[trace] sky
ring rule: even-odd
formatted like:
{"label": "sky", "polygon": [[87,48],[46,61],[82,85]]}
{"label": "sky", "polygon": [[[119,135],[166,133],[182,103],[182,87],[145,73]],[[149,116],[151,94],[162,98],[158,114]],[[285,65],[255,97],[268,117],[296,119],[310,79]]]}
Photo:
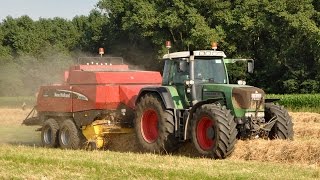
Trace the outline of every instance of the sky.
{"label": "sky", "polygon": [[93,8],[94,10],[96,3],[100,0],[0,0],[0,22],[8,16],[15,18],[19,17],[23,15],[28,15],[31,19],[37,20],[41,17],[42,18],[46,18],[61,17],[67,19],[71,19],[77,15],[88,15]]}

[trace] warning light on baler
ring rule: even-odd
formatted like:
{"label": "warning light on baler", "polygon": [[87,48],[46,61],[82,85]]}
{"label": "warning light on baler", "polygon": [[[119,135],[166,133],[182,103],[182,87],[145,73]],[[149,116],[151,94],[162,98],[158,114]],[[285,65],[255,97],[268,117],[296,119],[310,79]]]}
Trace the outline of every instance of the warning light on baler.
{"label": "warning light on baler", "polygon": [[99,53],[101,56],[104,55],[104,48],[99,48]]}

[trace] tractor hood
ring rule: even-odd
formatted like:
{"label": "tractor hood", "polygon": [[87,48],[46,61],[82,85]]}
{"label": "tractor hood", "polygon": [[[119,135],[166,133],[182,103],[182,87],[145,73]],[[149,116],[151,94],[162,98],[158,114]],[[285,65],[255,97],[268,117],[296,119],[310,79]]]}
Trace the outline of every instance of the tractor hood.
{"label": "tractor hood", "polygon": [[256,111],[258,108],[258,111],[264,111],[264,105],[265,93],[262,89],[251,86],[244,85],[228,84],[203,84],[202,87],[198,87],[198,91],[202,92],[200,98],[203,100],[214,98],[218,98],[220,97],[225,99],[224,103],[227,107],[229,109],[234,111],[236,116],[241,117],[246,113],[244,112]]}
{"label": "tractor hood", "polygon": [[245,99],[250,99],[252,93],[261,93],[263,97],[265,95],[264,91],[262,89],[251,86],[246,85],[228,84],[199,84],[199,85],[203,92],[222,92],[222,93],[231,95],[233,94],[239,96],[240,94],[244,97],[241,97]]}

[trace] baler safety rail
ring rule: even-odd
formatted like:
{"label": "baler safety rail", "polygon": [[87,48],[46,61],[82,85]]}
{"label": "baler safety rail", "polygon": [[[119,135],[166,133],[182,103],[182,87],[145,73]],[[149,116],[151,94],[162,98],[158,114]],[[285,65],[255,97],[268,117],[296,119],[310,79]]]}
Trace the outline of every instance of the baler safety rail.
{"label": "baler safety rail", "polygon": [[22,125],[30,126],[41,125],[40,122],[40,121],[37,115],[36,106],[33,107],[33,108],[24,120],[23,119]]}
{"label": "baler safety rail", "polygon": [[[108,65],[112,64],[117,61],[118,63],[114,63],[117,64],[124,64],[124,59],[121,57],[80,57],[79,56],[77,64],[78,63],[79,64],[88,64],[101,65],[99,64],[105,65],[105,63],[110,64]],[[119,63],[120,61],[122,63]]]}

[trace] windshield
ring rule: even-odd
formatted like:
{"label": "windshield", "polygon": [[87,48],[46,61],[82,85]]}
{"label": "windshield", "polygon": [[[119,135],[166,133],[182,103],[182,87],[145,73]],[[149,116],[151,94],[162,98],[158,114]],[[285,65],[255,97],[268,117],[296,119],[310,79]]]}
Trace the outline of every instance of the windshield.
{"label": "windshield", "polygon": [[227,78],[224,64],[222,59],[195,59],[195,82],[200,83],[212,82],[217,83],[226,84],[227,82]]}

